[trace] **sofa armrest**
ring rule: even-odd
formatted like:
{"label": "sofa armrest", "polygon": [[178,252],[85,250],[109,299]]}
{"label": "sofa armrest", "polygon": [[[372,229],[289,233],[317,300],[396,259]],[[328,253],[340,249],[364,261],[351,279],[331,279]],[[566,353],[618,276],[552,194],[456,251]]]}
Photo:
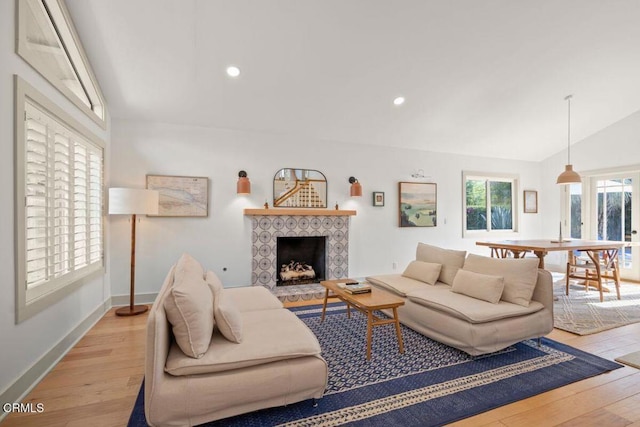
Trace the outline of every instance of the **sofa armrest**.
{"label": "sofa armrest", "polygon": [[175,264],[169,272],[161,289],[149,312],[147,323],[145,357],[145,410],[147,414],[152,414],[155,408],[158,404],[154,402],[157,397],[161,397],[163,384],[166,380],[167,375],[164,370],[172,341],[172,336],[171,325],[167,319],[164,307],[164,301],[168,294],[173,283]]}
{"label": "sofa armrest", "polygon": [[541,303],[553,314],[553,282],[551,273],[548,270],[538,269],[538,275],[537,280],[532,299]]}

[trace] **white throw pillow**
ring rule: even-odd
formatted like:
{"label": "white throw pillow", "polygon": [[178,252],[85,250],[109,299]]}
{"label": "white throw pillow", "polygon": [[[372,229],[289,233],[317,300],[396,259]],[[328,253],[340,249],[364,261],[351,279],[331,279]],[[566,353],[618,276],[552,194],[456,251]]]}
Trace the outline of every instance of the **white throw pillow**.
{"label": "white throw pillow", "polygon": [[534,292],[537,281],[539,260],[537,258],[511,259],[490,258],[473,254],[469,254],[464,265],[464,270],[471,271],[478,273],[504,277],[504,288],[501,299],[505,301],[523,306],[528,307]]}
{"label": "white throw pillow", "polygon": [[457,273],[454,279],[451,291],[495,304],[499,302],[504,289],[504,278],[499,276],[487,275],[461,269]]}
{"label": "white throw pillow", "polygon": [[435,284],[439,277],[442,265],[435,263],[420,261],[411,261],[401,276],[403,276],[424,282],[431,285]]}
{"label": "white throw pillow", "polygon": [[242,342],[243,336],[242,330],[243,328],[241,313],[234,304],[232,299],[225,293],[223,286],[221,282],[215,273],[208,271],[206,275],[206,280],[210,287],[213,294],[213,313],[215,320],[217,326],[223,336],[230,341],[237,343]]}
{"label": "white throw pillow", "polygon": [[204,272],[201,265],[188,254],[184,254],[176,264],[173,284],[164,302],[164,306],[167,317],[172,326],[173,333],[178,345],[185,355],[194,358],[201,358],[206,352],[209,346],[214,327],[213,306],[213,298],[212,293],[203,276]]}
{"label": "white throw pillow", "polygon": [[418,243],[416,254],[416,260],[420,261],[440,264],[442,265],[438,280],[451,286],[458,270],[463,266],[465,261],[466,251],[445,249],[438,247],[422,243]]}

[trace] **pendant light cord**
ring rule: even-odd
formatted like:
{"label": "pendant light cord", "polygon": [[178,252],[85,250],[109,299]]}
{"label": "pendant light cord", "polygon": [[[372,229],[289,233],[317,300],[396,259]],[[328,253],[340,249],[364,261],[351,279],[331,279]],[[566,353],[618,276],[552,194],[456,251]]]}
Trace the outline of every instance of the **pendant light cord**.
{"label": "pendant light cord", "polygon": [[568,164],[571,164],[570,155],[570,133],[571,113],[571,99],[573,95],[567,95],[564,99],[568,101]]}

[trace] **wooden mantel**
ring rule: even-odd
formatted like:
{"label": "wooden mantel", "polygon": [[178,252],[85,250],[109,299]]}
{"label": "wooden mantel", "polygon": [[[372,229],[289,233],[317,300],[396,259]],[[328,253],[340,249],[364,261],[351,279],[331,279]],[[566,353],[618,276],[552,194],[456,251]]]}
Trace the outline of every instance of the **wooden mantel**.
{"label": "wooden mantel", "polygon": [[281,216],[285,215],[294,216],[354,216],[357,214],[355,210],[343,210],[321,209],[310,209],[288,208],[271,208],[267,209],[244,209],[244,215],[249,216]]}

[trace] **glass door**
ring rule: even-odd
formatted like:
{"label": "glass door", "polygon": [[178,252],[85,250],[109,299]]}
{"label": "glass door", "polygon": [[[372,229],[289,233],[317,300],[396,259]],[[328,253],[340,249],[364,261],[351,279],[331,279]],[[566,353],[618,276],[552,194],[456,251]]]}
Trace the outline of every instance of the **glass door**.
{"label": "glass door", "polygon": [[[639,196],[638,186],[640,182],[640,173],[623,173],[613,175],[597,176],[590,178],[591,194],[591,234],[598,240],[608,240],[628,242],[637,245],[640,240],[638,235],[640,212],[638,208]],[[640,280],[640,246],[629,246],[622,249],[619,254],[619,264],[622,277],[633,280]]]}
{"label": "glass door", "polygon": [[573,239],[582,239],[583,218],[582,217],[582,184],[570,184],[569,189],[569,227],[570,233],[569,237]]}

